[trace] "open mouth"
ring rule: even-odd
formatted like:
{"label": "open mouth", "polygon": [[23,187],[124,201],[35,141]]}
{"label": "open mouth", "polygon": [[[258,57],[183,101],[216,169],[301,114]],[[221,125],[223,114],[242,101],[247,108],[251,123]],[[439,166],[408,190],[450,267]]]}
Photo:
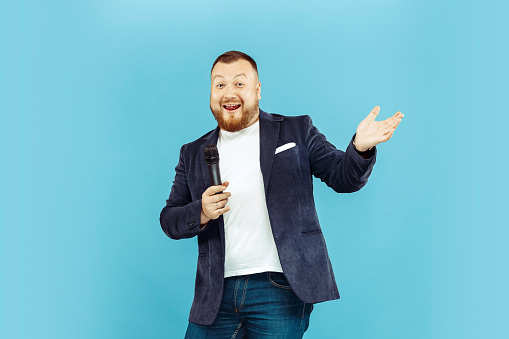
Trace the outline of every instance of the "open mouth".
{"label": "open mouth", "polygon": [[239,104],[227,104],[223,105],[223,107],[224,108],[229,111],[234,111],[239,108],[240,108],[241,105]]}

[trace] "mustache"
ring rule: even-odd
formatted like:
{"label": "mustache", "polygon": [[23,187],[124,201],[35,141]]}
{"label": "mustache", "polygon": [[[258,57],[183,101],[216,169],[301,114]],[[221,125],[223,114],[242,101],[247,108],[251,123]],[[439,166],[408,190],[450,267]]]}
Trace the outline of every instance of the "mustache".
{"label": "mustache", "polygon": [[220,105],[229,104],[243,104],[243,100],[239,98],[240,99],[234,100],[229,100],[231,99],[226,100],[222,100],[220,103]]}

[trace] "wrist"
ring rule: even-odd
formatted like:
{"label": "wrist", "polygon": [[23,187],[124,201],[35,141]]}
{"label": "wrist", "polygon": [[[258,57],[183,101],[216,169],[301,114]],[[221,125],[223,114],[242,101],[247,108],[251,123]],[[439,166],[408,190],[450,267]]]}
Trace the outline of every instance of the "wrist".
{"label": "wrist", "polygon": [[200,223],[202,226],[208,223],[211,219],[207,217],[203,211],[203,210],[202,208],[200,219]]}
{"label": "wrist", "polygon": [[352,144],[354,148],[358,153],[362,154],[369,153],[367,152],[371,151],[372,147],[367,147],[360,145],[356,144],[356,140],[354,139],[352,143]]}

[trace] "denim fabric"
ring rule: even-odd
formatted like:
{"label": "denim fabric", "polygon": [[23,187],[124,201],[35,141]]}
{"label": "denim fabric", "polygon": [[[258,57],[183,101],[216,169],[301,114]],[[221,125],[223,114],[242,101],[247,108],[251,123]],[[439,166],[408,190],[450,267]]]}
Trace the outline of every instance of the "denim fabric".
{"label": "denim fabric", "polygon": [[225,278],[222,303],[217,317],[212,325],[205,326],[189,323],[185,339],[199,339],[203,338],[212,339],[248,338],[259,339],[265,338],[278,339],[300,339],[308,328],[310,315],[313,305],[301,301],[295,294],[282,273],[270,272]]}

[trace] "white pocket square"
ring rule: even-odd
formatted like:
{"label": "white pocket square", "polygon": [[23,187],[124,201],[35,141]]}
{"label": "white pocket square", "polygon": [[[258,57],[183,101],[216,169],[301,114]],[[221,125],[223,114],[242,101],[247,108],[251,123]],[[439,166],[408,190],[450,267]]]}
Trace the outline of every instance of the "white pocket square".
{"label": "white pocket square", "polygon": [[295,142],[291,142],[283,145],[276,148],[275,153],[276,154],[277,154],[288,149],[292,148],[296,146],[296,144]]}

